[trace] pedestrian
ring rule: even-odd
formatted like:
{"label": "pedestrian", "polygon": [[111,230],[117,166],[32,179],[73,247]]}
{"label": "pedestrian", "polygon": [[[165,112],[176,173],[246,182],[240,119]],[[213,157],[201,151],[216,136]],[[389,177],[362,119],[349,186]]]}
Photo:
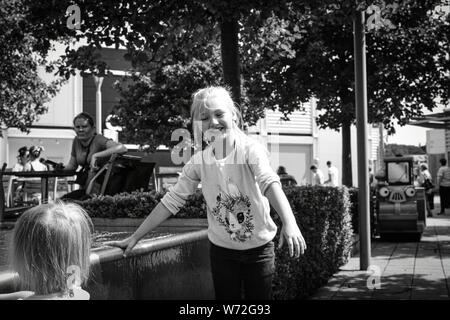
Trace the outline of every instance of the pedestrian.
{"label": "pedestrian", "polygon": [[312,184],[313,186],[318,185],[320,185],[319,186],[324,184],[324,177],[323,173],[316,165],[312,165],[310,168],[313,174],[312,179]]}
{"label": "pedestrian", "polygon": [[437,214],[440,215],[445,214],[445,208],[450,208],[450,169],[447,165],[447,160],[443,157],[440,161],[441,166],[438,171],[436,183],[439,189],[440,201],[440,207],[441,205],[440,212]]}
{"label": "pedestrian", "polygon": [[331,161],[327,161],[328,171],[328,178],[325,182],[325,184],[332,186],[339,186],[339,173],[338,169],[334,166],[333,166]]}
{"label": "pedestrian", "polygon": [[20,291],[7,294],[0,294],[0,299],[15,300],[19,299],[36,300],[89,300],[90,294],[82,289],[81,285],[87,281],[89,274],[92,224],[88,214],[78,205],[73,203],[67,204],[60,202],[54,202],[37,206],[25,211],[16,222],[12,238],[11,255],[11,267],[19,275]]}
{"label": "pedestrian", "polygon": [[273,240],[277,232],[277,228],[269,213],[271,204],[281,218],[282,224],[279,247],[286,243],[290,256],[298,258],[306,250],[306,245],[289,203],[281,187],[280,179],[270,166],[267,149],[255,140],[249,137],[240,129],[242,118],[227,89],[220,87],[208,87],[194,92],[191,113],[195,144],[200,145],[202,137],[207,140],[208,146],[193,155],[183,168],[182,173],[176,185],[170,189],[133,235],[121,241],[113,241],[108,244],[125,249],[124,256],[128,255],[139,240],[163,221],[180,210],[190,195],[194,193],[200,182],[207,206],[208,224],[208,238],[210,242],[210,261],[216,299],[271,299],[275,257]]}
{"label": "pedestrian", "polygon": [[421,174],[419,175],[418,180],[421,186],[424,187],[425,191],[426,204],[427,214],[428,217],[432,217],[432,211],[434,208],[434,191],[433,193],[434,186],[432,182],[432,177],[430,172],[429,172],[427,164],[421,164],[420,166]]}
{"label": "pedestrian", "polygon": [[288,174],[285,167],[283,166],[279,166],[278,170],[277,168],[277,173],[280,179],[282,186],[292,186],[297,185],[297,181],[296,180],[293,176]]}

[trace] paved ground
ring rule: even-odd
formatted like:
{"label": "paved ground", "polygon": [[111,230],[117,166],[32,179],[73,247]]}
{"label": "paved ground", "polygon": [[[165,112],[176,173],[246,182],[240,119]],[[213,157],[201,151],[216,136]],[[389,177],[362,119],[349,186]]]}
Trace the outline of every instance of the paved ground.
{"label": "paved ground", "polygon": [[[423,234],[420,242],[407,241],[383,242],[379,240],[372,240],[371,264],[380,271],[377,278],[377,274],[359,270],[359,255],[357,254],[336,274],[330,280],[326,286],[320,289],[311,299],[318,300],[376,299],[391,300],[420,300],[424,299],[439,300],[450,300],[450,212],[448,208],[445,215],[436,215],[439,210],[439,203],[434,211],[434,218],[427,218],[427,228]],[[374,288],[379,283],[380,289]]]}

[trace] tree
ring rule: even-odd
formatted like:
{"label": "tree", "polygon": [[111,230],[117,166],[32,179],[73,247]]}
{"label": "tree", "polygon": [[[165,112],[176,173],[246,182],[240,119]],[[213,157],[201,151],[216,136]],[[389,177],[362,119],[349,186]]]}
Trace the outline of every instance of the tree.
{"label": "tree", "polygon": [[[52,11],[47,22],[50,38],[56,36],[70,35],[77,39],[87,39],[88,45],[80,48],[68,47],[59,67],[59,74],[67,78],[77,69],[100,75],[108,74],[108,65],[96,58],[96,51],[103,45],[121,45],[127,48],[126,58],[131,60],[136,72],[131,80],[142,82],[128,87],[132,93],[121,90],[124,97],[122,104],[116,111],[116,124],[126,126],[124,136],[155,148],[155,143],[164,140],[163,133],[170,134],[170,130],[165,130],[185,121],[187,105],[173,104],[169,108],[167,104],[175,100],[167,96],[175,91],[173,85],[180,85],[170,78],[174,73],[163,75],[164,70],[177,70],[177,76],[200,86],[213,83],[225,84],[230,87],[235,101],[239,102],[245,118],[249,124],[254,124],[263,113],[265,105],[258,105],[250,110],[245,94],[248,85],[242,83],[239,51],[243,45],[238,41],[238,34],[246,30],[243,26],[247,16],[254,15],[253,21],[261,25],[265,18],[275,12],[279,14],[284,12],[286,5],[284,1],[252,1],[243,3],[239,1],[155,1],[150,3],[142,0],[133,2],[134,8],[128,1],[118,0],[106,3],[86,1],[79,3],[83,17],[81,28],[74,33],[65,29],[62,23],[63,11],[68,2],[59,2],[56,6],[47,1],[31,8],[35,16],[42,16],[45,12]],[[184,70],[206,71],[203,82],[199,83],[200,75],[185,77]],[[215,81],[208,72],[217,71],[218,66],[223,69],[222,76],[216,72]],[[189,101],[185,96],[193,92],[183,92],[179,100]],[[220,56],[214,55],[210,48],[219,48]],[[138,97],[132,95],[143,93],[144,87],[147,93]],[[164,125],[160,128],[156,129],[147,126]],[[167,87],[167,83],[171,84],[172,88]]]}
{"label": "tree", "polygon": [[[302,10],[293,10],[286,20],[297,24],[285,23],[286,34],[297,34],[281,47],[274,58],[270,45],[266,51],[263,47],[258,53],[266,59],[272,59],[271,67],[265,72],[260,87],[264,88],[265,83],[280,83],[279,87],[270,93],[271,100],[277,98],[281,101],[296,90],[300,100],[306,101],[311,97],[317,97],[319,113],[317,121],[320,127],[342,130],[343,148],[342,156],[344,185],[351,185],[352,181],[350,154],[350,125],[355,122],[353,40],[352,18],[356,8],[353,0],[336,3],[323,3],[314,7],[308,5]],[[381,122],[390,133],[394,133],[394,120],[403,125],[411,118],[422,115],[424,108],[433,109],[438,98],[445,104],[449,99],[448,93],[449,81],[448,36],[449,32],[448,15],[447,20],[430,18],[430,12],[440,1],[402,1],[395,12],[385,13],[396,28],[367,32],[367,59],[369,122],[374,123]],[[279,110],[287,115],[298,107],[293,104],[278,103]],[[263,35],[260,41],[274,43],[270,34]],[[262,88],[264,97],[269,97],[269,91]],[[280,51],[286,52],[284,58]],[[362,3],[367,7],[369,3]]]}
{"label": "tree", "polygon": [[56,93],[61,82],[57,81],[47,84],[41,80],[38,74],[38,66],[46,64],[44,57],[33,50],[40,40],[33,35],[32,27],[27,20],[27,9],[20,0],[0,0],[0,49],[0,75],[0,124],[3,128],[16,127],[25,132],[29,132],[29,128],[36,119],[47,111],[46,104]]}

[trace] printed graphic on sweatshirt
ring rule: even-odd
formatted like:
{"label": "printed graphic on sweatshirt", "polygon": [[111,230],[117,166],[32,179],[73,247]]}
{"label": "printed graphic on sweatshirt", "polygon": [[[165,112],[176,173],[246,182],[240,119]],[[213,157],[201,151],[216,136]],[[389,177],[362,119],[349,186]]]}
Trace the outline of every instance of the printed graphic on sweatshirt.
{"label": "printed graphic on sweatshirt", "polygon": [[[217,206],[212,210],[212,214],[216,219],[225,229],[230,236],[231,239],[235,241],[244,242],[251,238],[254,228],[253,216],[251,212],[251,204],[248,196],[244,195],[240,192],[226,193],[221,190],[217,198]],[[234,189],[237,190],[236,186]]]}

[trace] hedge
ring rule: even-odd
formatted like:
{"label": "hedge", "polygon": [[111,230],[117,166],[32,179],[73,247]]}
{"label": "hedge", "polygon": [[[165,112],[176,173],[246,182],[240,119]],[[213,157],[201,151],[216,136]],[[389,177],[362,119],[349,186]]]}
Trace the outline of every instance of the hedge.
{"label": "hedge", "polygon": [[[276,249],[276,268],[274,282],[274,299],[303,299],[312,295],[316,290],[325,285],[332,275],[339,271],[339,267],[347,262],[351,252],[353,231],[351,223],[349,193],[346,187],[299,186],[285,188],[284,190],[294,212],[298,224],[307,244],[307,251],[297,260],[289,257],[286,249]],[[272,215],[277,225],[281,225],[278,215]],[[278,244],[279,233],[274,241]]]}
{"label": "hedge", "polygon": [[[346,263],[352,248],[352,220],[350,212],[351,206],[347,187],[296,186],[283,188],[292,208],[295,216],[307,244],[307,250],[299,259],[289,258],[286,246],[281,249],[276,248],[276,267],[274,281],[274,299],[303,299],[308,297],[327,282],[332,275],[338,271],[340,266]],[[113,218],[118,217],[145,217],[156,205],[163,195],[153,192],[134,192],[130,194],[120,194],[113,196],[97,196],[91,199],[77,202],[90,213],[91,217]],[[206,208],[201,191],[190,197],[185,207],[175,216],[190,218],[197,217],[206,218]],[[279,217],[272,211],[272,216],[277,225],[282,226]],[[278,244],[281,227],[274,241]]]}
{"label": "hedge", "polygon": [[[350,211],[352,219],[352,225],[354,233],[359,233],[359,224],[358,201],[358,188],[353,187],[348,189],[350,198]],[[375,196],[376,198],[376,193],[375,189],[371,188],[369,197],[370,205],[370,217],[371,235],[373,236],[375,232],[376,226],[376,214],[375,210],[376,204]]]}
{"label": "hedge", "polygon": [[[150,192],[142,192],[137,191],[129,193],[121,193],[113,196],[107,195],[95,195],[91,198],[83,201],[73,200],[73,202],[77,203],[83,207],[89,214],[93,218],[145,218],[160,201],[165,193],[158,193],[154,191]],[[180,218],[206,218],[206,207],[203,196],[201,191],[197,191],[194,195],[191,196],[184,207],[173,217]]]}

